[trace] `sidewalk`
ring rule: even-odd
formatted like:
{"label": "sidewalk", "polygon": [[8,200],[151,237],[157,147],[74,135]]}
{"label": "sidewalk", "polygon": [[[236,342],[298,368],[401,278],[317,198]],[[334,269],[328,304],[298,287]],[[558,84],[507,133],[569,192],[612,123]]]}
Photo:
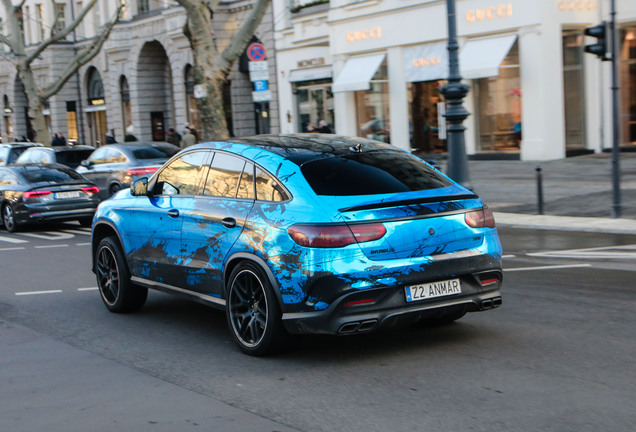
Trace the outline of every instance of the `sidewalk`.
{"label": "sidewalk", "polygon": [[[620,153],[621,218],[611,218],[613,198],[612,177],[612,159],[610,153],[581,156],[552,161],[482,160],[469,160],[469,173],[472,189],[483,198],[495,212],[495,217],[498,225],[526,226],[536,228],[636,234],[636,153],[624,153]],[[538,216],[537,167],[541,168],[543,188],[543,216]],[[438,162],[438,167],[445,172],[446,160]]]}

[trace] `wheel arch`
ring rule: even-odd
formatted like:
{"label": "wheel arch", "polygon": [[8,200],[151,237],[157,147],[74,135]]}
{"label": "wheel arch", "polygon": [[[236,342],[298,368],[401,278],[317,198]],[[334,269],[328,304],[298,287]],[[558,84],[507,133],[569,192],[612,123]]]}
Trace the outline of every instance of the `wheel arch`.
{"label": "wheel arch", "polygon": [[227,290],[230,276],[235,268],[242,262],[248,261],[260,267],[265,273],[272,287],[281,309],[283,309],[282,295],[281,295],[278,282],[275,277],[271,269],[268,265],[266,261],[256,255],[244,252],[239,252],[230,256],[225,265],[223,276],[223,293],[225,298],[227,299]]}
{"label": "wheel arch", "polygon": [[125,252],[121,238],[116,228],[109,222],[101,221],[96,224],[93,228],[92,233],[92,270],[95,274],[95,256],[98,246],[102,239],[111,236],[115,237],[119,243],[120,246],[124,252],[124,257],[126,256]]}

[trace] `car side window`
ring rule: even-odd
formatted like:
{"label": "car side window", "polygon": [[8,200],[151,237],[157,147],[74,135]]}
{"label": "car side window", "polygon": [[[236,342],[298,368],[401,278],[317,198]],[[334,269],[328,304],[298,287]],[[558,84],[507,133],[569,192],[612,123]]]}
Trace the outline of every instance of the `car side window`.
{"label": "car side window", "polygon": [[273,201],[285,201],[290,199],[290,196],[280,183],[273,177],[258,167],[256,167],[256,174],[255,178],[256,188],[256,200]]}
{"label": "car side window", "polygon": [[200,151],[188,153],[174,160],[159,173],[155,187],[155,193],[159,195],[197,195],[198,193],[202,173],[205,167],[204,162],[209,152]]}
{"label": "car side window", "polygon": [[243,159],[221,152],[215,152],[210,168],[204,191],[205,195],[217,196],[234,198],[237,196],[237,192],[242,172],[246,163]]}
{"label": "car side window", "polygon": [[6,162],[8,158],[9,150],[10,149],[0,149],[0,163]]}
{"label": "car side window", "polygon": [[102,164],[106,163],[107,157],[108,147],[100,147],[92,153],[88,159],[91,162],[95,164]]}
{"label": "car side window", "polygon": [[247,162],[241,175],[237,194],[237,198],[250,199],[255,199],[254,178],[254,164]]}

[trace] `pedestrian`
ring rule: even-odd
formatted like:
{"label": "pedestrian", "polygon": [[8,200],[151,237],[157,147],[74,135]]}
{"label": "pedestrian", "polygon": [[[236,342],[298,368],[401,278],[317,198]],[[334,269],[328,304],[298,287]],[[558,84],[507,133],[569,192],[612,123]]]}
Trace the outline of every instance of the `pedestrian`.
{"label": "pedestrian", "polygon": [[134,125],[130,124],[126,129],[126,134],[124,138],[124,141],[127,142],[133,142],[138,140],[134,134]]}
{"label": "pedestrian", "polygon": [[318,125],[317,132],[322,133],[332,133],[332,131],[328,124],[325,120],[320,120]]}
{"label": "pedestrian", "polygon": [[58,133],[55,134],[51,142],[51,146],[64,146],[67,144],[66,141],[65,136],[64,138],[63,134],[58,132]]}
{"label": "pedestrian", "polygon": [[166,142],[170,143],[177,146],[180,146],[181,139],[181,135],[173,128],[169,128],[168,133],[166,138]]}
{"label": "pedestrian", "polygon": [[114,136],[114,131],[112,130],[106,132],[106,144],[113,144],[117,142]]}
{"label": "pedestrian", "polygon": [[195,136],[192,132],[191,128],[187,127],[186,128],[186,132],[182,138],[181,139],[180,144],[181,148],[185,148],[190,146],[196,144],[197,141]]}

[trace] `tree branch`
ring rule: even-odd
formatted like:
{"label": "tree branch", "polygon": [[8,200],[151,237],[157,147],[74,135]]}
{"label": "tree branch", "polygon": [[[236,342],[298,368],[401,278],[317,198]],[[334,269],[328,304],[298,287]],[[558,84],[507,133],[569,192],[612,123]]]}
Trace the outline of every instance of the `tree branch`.
{"label": "tree branch", "polygon": [[105,42],[108,38],[114,25],[118,22],[123,6],[121,3],[117,11],[114,19],[107,24],[97,38],[91,42],[91,44],[82,49],[56,81],[52,83],[40,92],[39,96],[42,100],[46,100],[57,93],[79,68],[91,61],[101,50]]}
{"label": "tree branch", "polygon": [[[25,61],[28,64],[32,63],[45,49],[53,43],[63,39],[75,29],[81,22],[90,9],[96,4],[98,0],[92,0],[89,4],[84,7],[77,17],[61,32],[56,34],[51,33],[51,37],[41,42],[27,58]],[[121,7],[121,3],[115,21],[116,23],[119,18]]]}
{"label": "tree branch", "polygon": [[234,62],[245,49],[246,45],[254,34],[264,15],[269,5],[270,0],[256,0],[249,15],[244,21],[242,26],[233,37],[228,47],[224,50],[222,54],[215,59],[216,66],[227,76]]}

